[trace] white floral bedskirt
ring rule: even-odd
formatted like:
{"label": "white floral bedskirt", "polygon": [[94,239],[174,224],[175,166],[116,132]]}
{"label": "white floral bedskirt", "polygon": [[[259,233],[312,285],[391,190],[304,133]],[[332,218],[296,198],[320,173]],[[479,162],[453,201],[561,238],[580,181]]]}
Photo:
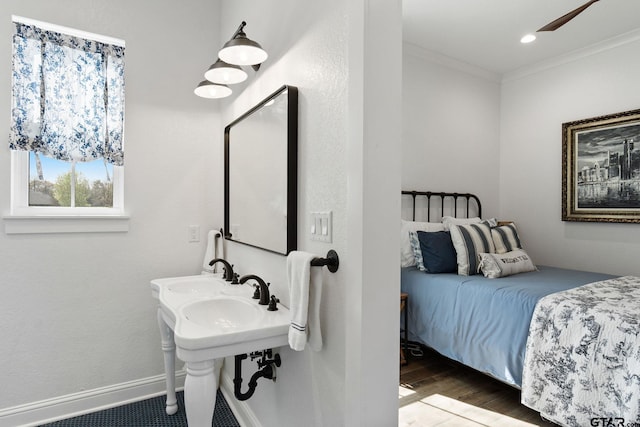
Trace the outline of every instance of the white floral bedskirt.
{"label": "white floral bedskirt", "polygon": [[525,357],[522,385],[522,403],[539,412],[546,418],[565,426],[579,426],[602,425],[602,418],[611,419],[612,425],[627,425],[631,423],[640,423],[640,278],[628,276],[597,282],[543,297],[537,304],[531,322]]}

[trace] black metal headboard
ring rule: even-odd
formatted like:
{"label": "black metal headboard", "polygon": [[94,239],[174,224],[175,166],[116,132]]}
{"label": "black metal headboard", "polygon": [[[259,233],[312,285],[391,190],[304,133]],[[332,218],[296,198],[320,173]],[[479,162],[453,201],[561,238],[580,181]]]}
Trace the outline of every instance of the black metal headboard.
{"label": "black metal headboard", "polygon": [[[470,213],[470,209],[472,205],[471,201],[475,202],[477,210],[476,212],[477,216],[482,217],[482,209],[480,201],[476,195],[468,193],[427,192],[417,191],[407,191],[403,190],[401,195],[408,195],[412,196],[412,220],[416,221],[416,199],[419,197],[425,197],[427,203],[426,207],[427,217],[427,221],[430,221],[431,213],[431,206],[432,198],[439,198],[440,202],[440,215],[441,217],[445,216],[445,201],[450,200],[447,205],[449,214],[447,215],[457,217],[458,215],[458,201],[461,200],[463,210],[466,212],[466,217],[469,217]],[[450,204],[452,201],[453,205]]]}

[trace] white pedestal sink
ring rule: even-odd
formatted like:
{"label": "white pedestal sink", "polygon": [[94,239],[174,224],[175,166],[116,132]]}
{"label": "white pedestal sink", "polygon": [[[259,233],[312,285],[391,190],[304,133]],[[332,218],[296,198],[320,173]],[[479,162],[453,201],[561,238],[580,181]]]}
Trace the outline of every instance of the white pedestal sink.
{"label": "white pedestal sink", "polygon": [[189,427],[211,427],[218,383],[214,373],[216,366],[215,359],[266,349],[280,347],[288,343],[287,337],[291,314],[287,308],[279,305],[277,311],[267,311],[267,307],[259,305],[257,300],[252,299],[253,287],[248,285],[231,285],[215,275],[199,275],[157,279],[151,281],[152,295],[159,300],[158,315],[167,380],[167,394],[166,411],[170,416],[178,410],[175,394],[175,355],[187,364],[187,373],[185,384],[185,408]]}

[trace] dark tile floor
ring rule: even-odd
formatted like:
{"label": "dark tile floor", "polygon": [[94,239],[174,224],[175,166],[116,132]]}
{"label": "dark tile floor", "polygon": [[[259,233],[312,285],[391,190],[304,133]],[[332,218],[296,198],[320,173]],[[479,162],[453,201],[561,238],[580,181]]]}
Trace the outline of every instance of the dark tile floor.
{"label": "dark tile floor", "polygon": [[[177,397],[179,409],[175,415],[167,415],[165,411],[165,395],[142,401],[68,419],[57,421],[40,427],[183,427],[187,426],[186,415],[184,409],[184,401],[183,392],[178,392]],[[240,427],[222,394],[218,390],[212,426],[219,427]]]}

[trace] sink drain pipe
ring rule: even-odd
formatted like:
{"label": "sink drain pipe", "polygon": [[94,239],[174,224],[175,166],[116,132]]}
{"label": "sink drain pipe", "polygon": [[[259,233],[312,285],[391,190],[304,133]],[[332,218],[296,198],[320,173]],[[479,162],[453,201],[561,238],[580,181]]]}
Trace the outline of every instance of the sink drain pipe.
{"label": "sink drain pipe", "polygon": [[253,374],[248,383],[248,389],[245,393],[241,392],[242,384],[242,361],[248,357],[246,354],[235,355],[235,367],[234,390],[234,394],[237,399],[241,401],[249,399],[254,393],[257,386],[257,382],[259,378],[264,378],[276,381],[276,367],[281,366],[281,358],[277,353],[273,359],[269,359],[272,354],[272,349],[263,351],[251,353],[251,360],[260,358],[257,363],[260,370]]}

